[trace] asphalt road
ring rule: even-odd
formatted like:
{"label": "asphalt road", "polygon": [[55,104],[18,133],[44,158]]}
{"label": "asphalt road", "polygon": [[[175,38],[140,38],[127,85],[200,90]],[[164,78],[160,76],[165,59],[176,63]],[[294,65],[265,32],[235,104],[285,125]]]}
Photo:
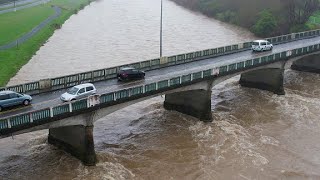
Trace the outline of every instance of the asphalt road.
{"label": "asphalt road", "polygon": [[[112,79],[104,81],[93,83],[97,89],[97,94],[112,92],[118,90],[129,88],[167,79],[200,71],[234,63],[255,58],[265,56],[271,54],[278,53],[289,50],[303,47],[318,44],[320,44],[320,37],[315,37],[308,39],[300,40],[274,46],[273,50],[265,52],[258,53],[254,53],[250,50],[240,52],[232,54],[217,57],[174,66],[148,71],[146,72],[146,76],[144,80],[142,80],[124,83],[122,82],[118,82],[117,79]],[[0,113],[0,117],[1,119],[21,113],[37,110],[44,108],[58,105],[63,103],[59,100],[60,95],[67,90],[57,90],[59,91],[50,92],[33,96],[33,100],[32,105],[25,107],[21,106],[5,110]]]}

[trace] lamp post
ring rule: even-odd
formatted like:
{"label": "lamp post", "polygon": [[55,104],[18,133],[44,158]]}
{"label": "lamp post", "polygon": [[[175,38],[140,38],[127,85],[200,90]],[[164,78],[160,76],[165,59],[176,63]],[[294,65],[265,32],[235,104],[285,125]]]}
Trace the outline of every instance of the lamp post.
{"label": "lamp post", "polygon": [[162,0],[161,1],[161,11],[160,26],[160,57],[162,57],[162,9],[163,5]]}
{"label": "lamp post", "polygon": [[16,11],[16,0],[14,0],[14,11]]}

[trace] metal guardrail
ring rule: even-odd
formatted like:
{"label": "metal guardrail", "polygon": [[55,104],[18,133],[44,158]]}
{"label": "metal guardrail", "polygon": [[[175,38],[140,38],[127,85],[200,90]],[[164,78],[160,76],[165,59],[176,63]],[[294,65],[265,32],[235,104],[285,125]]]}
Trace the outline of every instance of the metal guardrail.
{"label": "metal guardrail", "polygon": [[141,97],[155,94],[179,87],[189,85],[190,83],[204,80],[208,78],[213,78],[226,75],[245,70],[254,68],[263,65],[279,61],[286,60],[290,57],[295,57],[318,51],[320,51],[320,44],[314,45],[273,54],[257,58],[242,61],[222,66],[191,73],[147,84],[98,95],[91,96],[77,101],[62,104],[62,105],[47,108],[31,112],[21,114],[3,119],[0,119],[0,132],[7,129],[29,125],[35,122],[39,123],[42,121],[49,122],[51,118],[58,116],[65,115],[69,113],[82,111],[91,107],[99,105],[109,106]]}
{"label": "metal guardrail", "polygon": [[[133,63],[109,68],[100,69],[92,71],[69,75],[50,79],[46,79],[34,82],[12,86],[6,87],[0,87],[0,91],[3,90],[10,90],[22,93],[27,93],[31,95],[51,91],[68,88],[82,83],[91,82],[104,81],[102,80],[112,79],[116,77],[116,75],[122,67],[134,67],[138,69],[147,71],[151,70],[190,62],[224,55],[242,51],[249,49],[251,46],[252,42],[247,42],[243,43],[230,45],[224,47],[220,47],[216,48],[182,54],[166,57]],[[316,36],[320,36],[320,29],[311,31],[295,33],[274,37],[269,38],[265,39],[274,44],[279,44],[302,39],[309,38]]]}

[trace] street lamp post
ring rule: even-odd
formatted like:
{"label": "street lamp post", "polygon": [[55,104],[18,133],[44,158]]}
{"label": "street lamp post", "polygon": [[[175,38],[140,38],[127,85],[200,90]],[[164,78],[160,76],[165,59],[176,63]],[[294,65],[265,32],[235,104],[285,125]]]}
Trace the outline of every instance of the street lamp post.
{"label": "street lamp post", "polygon": [[16,11],[16,0],[14,0],[14,11]]}
{"label": "street lamp post", "polygon": [[162,0],[161,1],[161,12],[160,27],[160,57],[162,57],[162,11],[163,5]]}

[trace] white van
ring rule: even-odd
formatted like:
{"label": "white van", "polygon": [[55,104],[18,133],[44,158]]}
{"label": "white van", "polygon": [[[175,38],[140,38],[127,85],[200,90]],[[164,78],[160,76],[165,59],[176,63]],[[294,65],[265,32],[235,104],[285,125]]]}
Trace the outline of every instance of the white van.
{"label": "white van", "polygon": [[252,42],[252,50],[255,51],[259,51],[272,50],[273,46],[271,43],[265,40],[256,40]]}

